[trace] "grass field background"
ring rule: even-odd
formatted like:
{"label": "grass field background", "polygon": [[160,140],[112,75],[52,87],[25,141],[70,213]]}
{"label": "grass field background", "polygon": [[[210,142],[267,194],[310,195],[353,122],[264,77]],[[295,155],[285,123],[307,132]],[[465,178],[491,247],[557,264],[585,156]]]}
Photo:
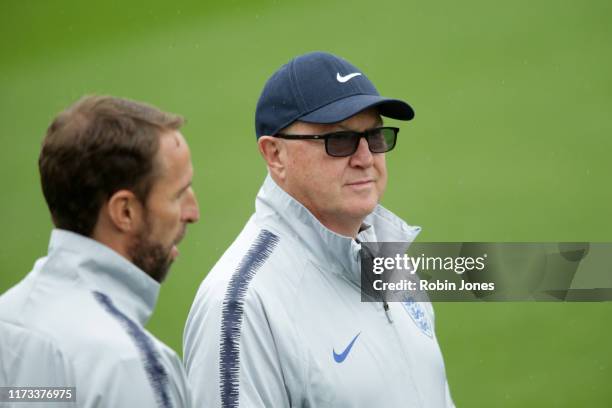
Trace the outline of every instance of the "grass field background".
{"label": "grass field background", "polygon": [[[402,127],[397,149],[388,155],[390,181],[383,204],[409,222],[423,226],[421,241],[612,241],[611,137],[612,133],[612,4],[608,1],[537,1],[493,2],[481,0],[429,2],[395,1],[280,1],[174,2],[151,1],[144,3],[4,0],[0,6],[0,179],[1,186],[0,293],[19,281],[46,250],[51,224],[38,182],[37,157],[43,133],[55,114],[85,93],[111,94],[146,101],[189,118],[184,132],[191,146],[196,173],[194,184],[201,206],[202,222],[190,228],[179,258],[165,284],[149,330],[180,353],[183,325],[199,283],[240,230],[254,208],[254,198],[266,171],[256,149],[253,120],[256,100],[268,75],[296,54],[321,49],[344,56],[369,75],[383,95],[406,99],[415,107],[416,119]],[[612,303],[540,304],[529,303],[477,304],[437,303],[437,328],[453,397],[459,407],[612,407]]]}

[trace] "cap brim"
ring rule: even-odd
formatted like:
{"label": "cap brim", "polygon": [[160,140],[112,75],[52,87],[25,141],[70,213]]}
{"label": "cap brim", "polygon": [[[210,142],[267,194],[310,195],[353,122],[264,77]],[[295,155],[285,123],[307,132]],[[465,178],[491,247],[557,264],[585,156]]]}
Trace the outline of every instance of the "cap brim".
{"label": "cap brim", "polygon": [[310,123],[334,123],[342,121],[368,108],[377,107],[381,116],[402,120],[411,120],[414,116],[414,112],[410,105],[400,100],[387,98],[375,95],[354,95],[333,102],[307,114],[297,119],[297,120]]}

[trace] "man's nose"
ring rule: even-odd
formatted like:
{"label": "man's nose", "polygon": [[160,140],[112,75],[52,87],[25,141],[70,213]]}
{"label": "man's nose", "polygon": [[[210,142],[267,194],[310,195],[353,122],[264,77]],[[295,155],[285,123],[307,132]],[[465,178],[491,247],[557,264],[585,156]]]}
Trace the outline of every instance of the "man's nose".
{"label": "man's nose", "polygon": [[365,137],[360,138],[358,147],[354,154],[351,157],[349,162],[352,166],[359,167],[370,167],[373,162],[373,156],[369,149],[368,143]]}
{"label": "man's nose", "polygon": [[200,217],[199,207],[197,199],[194,190],[190,187],[187,193],[188,195],[183,212],[183,220],[188,223],[194,223],[198,221]]}

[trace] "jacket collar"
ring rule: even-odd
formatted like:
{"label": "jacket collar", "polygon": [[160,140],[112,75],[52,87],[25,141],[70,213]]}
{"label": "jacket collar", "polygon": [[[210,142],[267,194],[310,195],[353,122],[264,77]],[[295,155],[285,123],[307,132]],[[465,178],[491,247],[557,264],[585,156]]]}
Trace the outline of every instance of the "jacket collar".
{"label": "jacket collar", "polygon": [[72,280],[76,280],[90,290],[102,292],[112,299],[117,308],[129,317],[143,325],[148,321],[153,311],[159,294],[160,284],[139,268],[110,248],[97,241],[69,231],[54,228],[51,235],[46,265],[51,268],[54,275]]}
{"label": "jacket collar", "polygon": [[268,174],[257,196],[256,203],[256,218],[259,224],[277,228],[289,234],[309,250],[312,255],[310,260],[322,267],[323,270],[329,270],[330,264],[339,266],[331,270],[338,270],[354,282],[360,282],[360,242],[400,242],[405,243],[406,249],[419,233],[421,228],[407,225],[404,221],[380,205],[365,219],[361,230],[355,239],[338,234],[325,227],[309,210],[278,186]]}

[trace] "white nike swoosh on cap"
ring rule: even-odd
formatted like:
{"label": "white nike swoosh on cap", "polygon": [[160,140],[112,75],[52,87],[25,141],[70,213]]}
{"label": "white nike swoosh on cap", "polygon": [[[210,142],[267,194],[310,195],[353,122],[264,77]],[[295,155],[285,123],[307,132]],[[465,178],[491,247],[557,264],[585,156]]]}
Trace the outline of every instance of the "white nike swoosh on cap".
{"label": "white nike swoosh on cap", "polygon": [[336,78],[338,82],[343,83],[344,83],[357,76],[363,75],[361,73],[355,72],[356,73],[352,73],[345,76],[341,76],[338,72]]}

